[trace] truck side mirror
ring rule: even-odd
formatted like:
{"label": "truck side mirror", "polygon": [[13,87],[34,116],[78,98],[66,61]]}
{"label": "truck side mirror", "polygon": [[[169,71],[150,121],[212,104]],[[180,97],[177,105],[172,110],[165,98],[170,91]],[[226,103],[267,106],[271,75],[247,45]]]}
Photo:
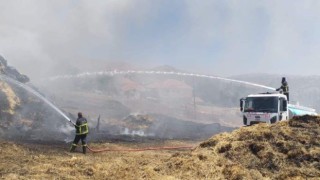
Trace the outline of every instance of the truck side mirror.
{"label": "truck side mirror", "polygon": [[245,100],[243,97],[241,100],[240,98],[240,111],[243,112],[244,108],[244,104]]}

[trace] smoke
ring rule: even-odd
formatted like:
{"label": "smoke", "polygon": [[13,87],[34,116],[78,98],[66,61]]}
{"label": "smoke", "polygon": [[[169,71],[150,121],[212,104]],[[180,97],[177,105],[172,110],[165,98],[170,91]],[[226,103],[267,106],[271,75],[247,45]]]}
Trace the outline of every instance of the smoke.
{"label": "smoke", "polygon": [[[189,0],[155,1],[110,0],[102,1],[97,0],[87,1],[83,0],[53,1],[34,0],[24,1],[13,0],[9,1],[0,0],[1,9],[0,14],[0,53],[8,60],[9,64],[15,67],[24,74],[29,75],[32,81],[62,74],[76,74],[87,71],[92,72],[109,70],[110,62],[124,62],[136,65],[150,66],[167,64],[201,74],[217,74],[221,76],[244,73],[314,74],[319,74],[317,67],[320,65],[318,60],[320,17],[319,10],[320,2],[315,0],[305,1],[274,1],[233,0],[227,1],[215,0],[198,2]],[[78,110],[75,106],[85,109],[89,107],[95,110],[101,108],[105,112],[113,108],[121,109],[121,113],[130,113],[127,107],[120,102],[121,94],[117,94],[119,83],[102,77],[97,84],[74,82],[68,86],[83,84],[64,96],[69,98],[72,112]],[[202,82],[201,91],[191,92],[201,96],[200,103],[226,102],[223,98],[217,98],[217,92],[213,98],[211,90],[217,90],[214,83],[206,86],[207,82],[198,80]],[[160,100],[154,104],[161,103],[167,105],[163,100],[171,90],[165,88],[165,92],[157,91],[140,103]],[[224,91],[226,86],[219,86],[219,96],[224,97],[231,91]],[[233,90],[231,94],[237,101],[241,93]],[[84,89],[95,93],[89,95],[78,92]],[[72,99],[87,99],[86,104]],[[184,80],[188,86],[192,87],[191,80]],[[135,107],[137,101],[132,101],[131,107]],[[158,79],[147,81],[156,84]],[[136,93],[145,93],[143,88]],[[136,83],[150,88],[147,84]],[[58,90],[66,87],[56,86]],[[177,104],[184,104],[176,99]],[[188,100],[196,102],[197,98]],[[140,83],[147,78],[142,77]],[[96,110],[91,113],[97,115]],[[108,101],[106,104],[101,99]],[[205,112],[211,111],[205,108]]]}
{"label": "smoke", "polygon": [[[63,135],[70,135],[71,130],[71,126],[61,121],[61,117],[68,121],[72,120],[67,116],[58,108],[53,104],[46,98],[38,92],[27,85],[20,82],[9,77],[4,75],[0,75],[0,80],[9,83],[15,90],[14,95],[19,95],[15,98],[19,98],[19,107],[12,109],[14,113],[13,116],[2,117],[2,123],[6,123],[9,125],[5,137],[10,138],[16,139],[18,136],[22,139],[47,139],[45,140],[53,139],[57,139]],[[9,118],[9,121],[5,122],[5,118]],[[10,96],[10,93],[5,95]],[[58,115],[59,113],[60,117]]]}
{"label": "smoke", "polygon": [[[43,80],[39,85],[43,87],[42,92],[53,92],[58,95],[56,100],[62,107],[66,107],[69,112],[75,109],[82,109],[92,116],[102,115],[106,121],[117,121],[135,112],[142,114],[162,114],[182,120],[186,120],[204,123],[218,122],[227,125],[232,119],[236,122],[238,118],[236,115],[238,104],[240,98],[254,92],[261,92],[265,88],[274,90],[274,88],[238,80],[219,77],[173,71],[168,72],[162,71],[142,71],[129,70],[125,71],[111,71],[89,72],[71,75],[62,75]],[[46,84],[44,88],[42,84]],[[226,122],[221,121],[226,120]]]}
{"label": "smoke", "polygon": [[[143,130],[139,130],[135,131],[135,130],[130,131],[128,128],[125,128],[121,134],[126,135],[136,136],[135,135],[141,136],[145,136],[145,134]],[[150,136],[149,134],[148,136]]]}
{"label": "smoke", "polygon": [[[32,79],[48,73],[66,72],[71,70],[84,69],[90,68],[90,64],[95,64],[100,65],[99,61],[114,61],[118,60],[117,56],[109,54],[117,49],[117,46],[121,46],[121,41],[122,27],[128,17],[135,18],[137,22],[143,15],[144,10],[135,11],[136,6],[145,7],[148,5],[140,6],[144,1],[134,4],[130,1],[89,1],[67,1],[61,2],[32,0],[27,2],[15,1],[5,2],[1,2],[2,11],[0,13],[0,21],[3,25],[0,31],[1,42],[0,43],[0,51],[11,64],[19,69],[24,73],[29,75]],[[33,67],[36,63],[39,68],[35,73]],[[98,56],[102,53],[107,56]]]}
{"label": "smoke", "polygon": [[[0,17],[0,53],[14,66],[33,79],[51,75],[82,72],[86,70],[105,70],[106,62],[117,61],[123,61],[135,64],[152,65],[167,64],[196,72],[220,74],[224,76],[234,74],[258,72],[289,74],[318,74],[317,66],[318,62],[319,37],[319,10],[320,2],[315,0],[305,1],[256,1],[250,0],[238,1],[234,0],[228,1],[215,0],[198,2],[187,0],[162,1],[158,0],[153,1],[141,0],[137,1],[125,0],[119,1],[113,0],[101,1],[97,0],[89,1],[80,0],[58,1],[46,1],[36,0],[24,1],[12,0],[10,1],[0,1],[1,8]],[[41,67],[34,71],[34,65]]]}
{"label": "smoke", "polygon": [[[180,138],[184,137],[193,138],[208,137],[212,135],[211,133],[221,132],[221,127],[216,124],[211,124],[209,129],[205,129],[205,125],[200,123],[184,121],[189,115],[182,112],[189,109],[181,109],[181,106],[187,106],[191,99],[192,93],[192,88],[185,82],[181,82],[177,79],[183,80],[179,76],[188,78],[193,77],[200,77],[208,79],[212,79],[225,80],[233,82],[249,84],[243,81],[240,81],[218,77],[174,72],[148,71],[114,71],[112,72],[104,72],[100,75],[123,75],[125,79],[127,75],[138,83],[145,82],[147,78],[152,84],[146,84],[146,90],[141,92],[134,90],[133,93],[142,93],[138,99],[132,98],[132,94],[128,96],[127,101],[120,97],[122,92],[109,99],[111,97],[98,96],[98,99],[103,102],[111,102],[109,107],[101,106],[97,109],[91,106],[86,105],[91,101],[96,104],[95,95],[90,89],[83,89],[84,86],[80,85],[71,90],[72,94],[78,94],[73,92],[76,88],[80,92],[81,98],[74,98],[81,100],[76,103],[78,109],[80,104],[87,106],[86,110],[91,112],[99,110],[100,112],[104,111],[109,117],[114,117],[117,122],[111,127],[102,130],[110,133],[110,129],[118,129],[120,134],[124,135],[153,136],[164,138]],[[21,109],[15,112],[17,125],[10,126],[8,136],[12,138],[16,138],[16,136],[26,136],[26,138],[46,140],[61,139],[61,136],[67,136],[67,138],[63,137],[67,143],[70,139],[71,127],[59,120],[63,117],[67,121],[71,120],[65,114],[42,95],[28,86],[1,74],[0,79],[8,82],[17,87],[19,91],[23,91],[23,93],[18,93],[22,100]],[[131,116],[121,121],[116,116],[120,116],[125,117],[129,112],[121,111],[121,105],[120,100],[130,107],[131,112],[135,108],[147,110],[147,113],[158,113],[158,120],[155,121],[147,115],[145,116]],[[72,76],[62,76],[57,78],[88,77],[98,75],[95,73],[88,73]],[[152,80],[152,76],[161,74],[170,77],[157,78]],[[113,79],[107,78],[108,81],[100,82],[100,85],[104,87]],[[70,103],[71,97],[69,96],[64,107],[73,107]],[[198,116],[198,119],[207,119],[209,114]],[[83,83],[92,83],[92,79],[84,78]],[[36,101],[30,99],[31,94],[39,99]],[[206,130],[200,133],[194,133],[200,128]],[[150,101],[149,95],[158,102]],[[140,75],[136,80],[132,75]],[[144,106],[149,108],[141,108],[141,101]],[[28,122],[24,125],[24,117]],[[191,129],[186,132],[183,130],[186,128]],[[60,89],[61,86],[53,85]],[[147,75],[144,79],[141,75]],[[172,118],[176,116],[182,119]],[[257,86],[261,87],[261,85],[251,84]],[[142,129],[148,129],[147,132]],[[173,78],[168,80],[165,78]],[[204,109],[200,111],[208,111]]]}

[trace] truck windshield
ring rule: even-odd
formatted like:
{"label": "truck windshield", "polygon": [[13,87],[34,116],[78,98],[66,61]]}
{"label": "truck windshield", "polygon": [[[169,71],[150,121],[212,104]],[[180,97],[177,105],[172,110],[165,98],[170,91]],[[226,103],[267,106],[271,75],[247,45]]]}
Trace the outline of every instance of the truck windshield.
{"label": "truck windshield", "polygon": [[276,113],[278,110],[278,97],[247,97],[245,103],[244,112],[265,112]]}

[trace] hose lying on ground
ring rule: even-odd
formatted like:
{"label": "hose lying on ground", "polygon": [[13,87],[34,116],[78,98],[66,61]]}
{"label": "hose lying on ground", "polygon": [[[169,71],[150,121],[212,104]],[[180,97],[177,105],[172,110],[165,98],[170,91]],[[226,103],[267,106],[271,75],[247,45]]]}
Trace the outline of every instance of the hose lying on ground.
{"label": "hose lying on ground", "polygon": [[92,152],[93,153],[108,152],[115,151],[132,152],[144,151],[153,150],[172,150],[177,149],[175,150],[180,149],[192,149],[195,147],[191,146],[182,146],[166,147],[151,147],[135,149],[108,149],[110,148],[95,150],[96,149],[92,149],[88,146],[87,145],[88,150]]}

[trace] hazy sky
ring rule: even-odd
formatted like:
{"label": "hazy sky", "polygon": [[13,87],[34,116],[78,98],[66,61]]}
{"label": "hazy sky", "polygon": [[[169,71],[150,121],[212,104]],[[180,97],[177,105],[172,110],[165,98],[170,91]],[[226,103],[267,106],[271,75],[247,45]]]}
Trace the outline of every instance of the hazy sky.
{"label": "hazy sky", "polygon": [[24,73],[32,77],[51,74],[68,73],[69,67],[75,65],[84,69],[96,63],[100,65],[112,61],[123,61],[141,65],[171,65],[185,70],[225,76],[246,73],[313,74],[320,75],[320,0],[314,0],[203,0],[77,0],[0,0],[0,54],[6,58],[11,65],[15,66]]}

